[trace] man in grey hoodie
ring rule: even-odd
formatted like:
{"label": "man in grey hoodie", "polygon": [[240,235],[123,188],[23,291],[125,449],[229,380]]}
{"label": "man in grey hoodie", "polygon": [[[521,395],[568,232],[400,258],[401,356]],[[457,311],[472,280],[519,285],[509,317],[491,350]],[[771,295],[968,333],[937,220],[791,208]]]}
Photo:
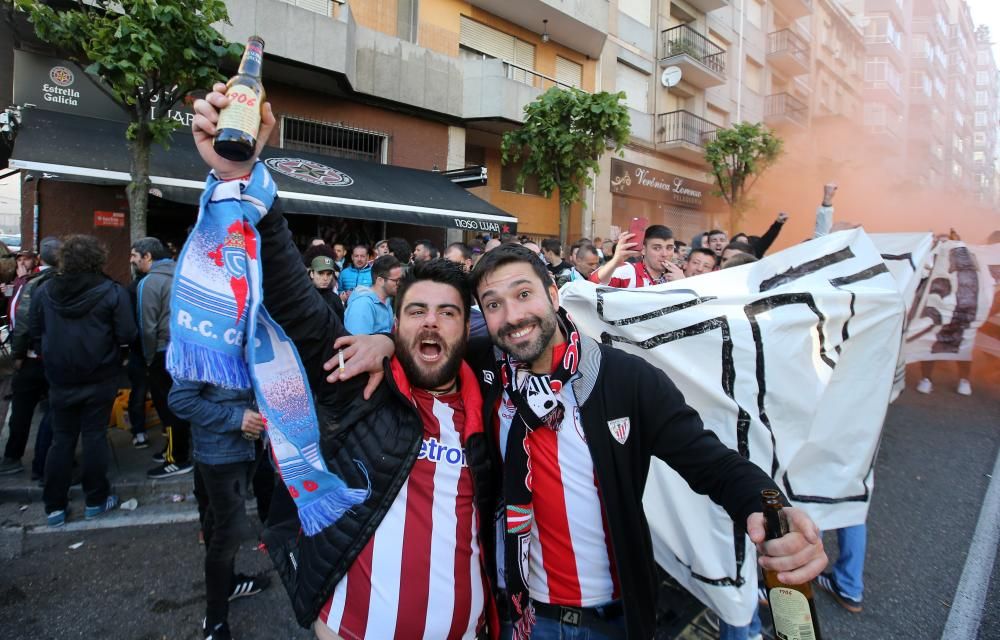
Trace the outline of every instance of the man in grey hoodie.
{"label": "man in grey hoodie", "polygon": [[159,238],[147,237],[136,241],[132,246],[130,261],[137,270],[146,274],[139,284],[137,292],[137,306],[143,356],[147,365],[150,392],[154,405],[167,433],[167,445],[163,453],[153,457],[154,461],[162,464],[146,472],[149,478],[160,479],[193,472],[193,465],[190,460],[190,426],[188,422],[177,417],[169,408],[168,397],[173,382],[165,366],[166,352],[170,337],[170,297],[176,263]]}

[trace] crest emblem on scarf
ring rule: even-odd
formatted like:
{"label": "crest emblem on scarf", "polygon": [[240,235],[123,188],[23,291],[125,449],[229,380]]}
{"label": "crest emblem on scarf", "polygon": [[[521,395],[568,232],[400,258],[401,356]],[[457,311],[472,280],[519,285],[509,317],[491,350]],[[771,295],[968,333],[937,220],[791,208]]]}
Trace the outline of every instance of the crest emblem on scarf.
{"label": "crest emblem on scarf", "polygon": [[630,419],[627,417],[607,421],[607,423],[611,434],[619,444],[625,444],[630,432]]}
{"label": "crest emblem on scarf", "polygon": [[229,277],[229,283],[237,306],[236,323],[242,318],[245,310],[249,289],[247,278],[247,259],[257,259],[256,250],[256,239],[252,228],[240,220],[228,226],[225,240],[215,250],[208,253],[208,257],[213,260],[216,265],[223,268]]}

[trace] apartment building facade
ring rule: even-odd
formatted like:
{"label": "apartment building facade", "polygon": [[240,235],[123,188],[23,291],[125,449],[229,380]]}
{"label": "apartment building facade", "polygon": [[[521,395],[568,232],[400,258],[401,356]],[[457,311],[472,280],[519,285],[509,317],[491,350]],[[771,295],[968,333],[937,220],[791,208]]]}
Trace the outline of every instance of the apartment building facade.
{"label": "apartment building facade", "polygon": [[1000,76],[994,56],[991,41],[991,34],[988,27],[978,27],[975,33],[974,109],[972,121],[973,128],[972,159],[973,180],[976,193],[980,202],[986,204],[995,204],[1000,202],[1000,180],[998,176],[998,154],[1000,150],[998,146],[998,127],[1000,127]]}

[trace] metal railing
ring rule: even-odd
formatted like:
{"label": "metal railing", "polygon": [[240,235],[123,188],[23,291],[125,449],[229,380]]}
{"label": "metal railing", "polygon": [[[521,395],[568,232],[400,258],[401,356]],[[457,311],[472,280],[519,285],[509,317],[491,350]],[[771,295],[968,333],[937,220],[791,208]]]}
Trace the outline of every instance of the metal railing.
{"label": "metal railing", "polygon": [[765,118],[783,116],[803,126],[807,126],[808,116],[808,106],[793,96],[784,92],[775,94],[768,95],[765,100]]}
{"label": "metal railing", "polygon": [[680,25],[661,32],[661,58],[668,58],[684,54],[688,55],[713,71],[722,75],[726,74],[726,51],[687,25]]}
{"label": "metal railing", "polygon": [[341,123],[326,122],[288,115],[284,115],[281,120],[280,131],[281,147],[285,149],[296,150],[342,158],[362,160],[377,163],[386,163],[389,134],[384,132],[368,130]]}
{"label": "metal railing", "polygon": [[573,86],[559,81],[556,79],[538,72],[532,69],[515,64],[506,60],[502,60],[504,70],[504,74],[507,79],[517,81],[543,90],[547,90],[553,86],[557,86],[564,89],[574,88]]}
{"label": "metal railing", "polygon": [[714,140],[719,127],[711,122],[685,110],[680,110],[657,115],[656,144],[666,144],[678,142],[684,142],[701,147]]}
{"label": "metal railing", "polygon": [[800,35],[789,29],[784,29],[768,34],[767,49],[767,55],[777,55],[786,54],[790,55],[800,62],[805,67],[809,67],[809,45]]}

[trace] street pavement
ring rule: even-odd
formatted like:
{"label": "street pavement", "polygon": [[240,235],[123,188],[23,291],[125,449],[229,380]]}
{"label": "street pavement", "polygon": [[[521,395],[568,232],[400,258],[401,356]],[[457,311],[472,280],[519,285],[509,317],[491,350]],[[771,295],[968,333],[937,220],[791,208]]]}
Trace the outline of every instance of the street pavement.
{"label": "street pavement", "polygon": [[[117,512],[91,522],[81,522],[82,495],[74,493],[75,516],[64,531],[52,532],[42,526],[42,508],[26,477],[0,478],[0,637],[40,640],[70,638],[113,638],[117,640],[184,640],[200,638],[199,624],[204,613],[203,547],[198,545],[190,476],[154,486],[141,478],[155,447],[140,453],[131,449],[125,432],[110,434],[120,461],[115,473],[122,498],[138,497],[139,507],[133,512]],[[876,481],[869,518],[869,542],[864,613],[855,616],[838,607],[823,591],[816,595],[824,639],[941,639],[1000,447],[1000,369],[985,372],[990,383],[976,382],[974,396],[967,398],[956,395],[954,365],[944,364],[937,367],[936,392],[924,397],[911,390],[916,381],[911,370],[910,387],[890,409],[876,466]],[[235,602],[230,617],[235,636],[241,640],[310,638],[311,634],[297,626],[283,589],[272,572],[273,584],[265,593]],[[978,637],[942,640],[997,640],[1000,636],[1000,561],[997,557],[990,576]],[[238,558],[238,570],[248,572],[269,570],[267,554],[256,550],[254,533],[250,531]],[[710,639],[696,611],[665,638]],[[831,560],[836,557],[836,537],[829,533],[824,537]]]}

